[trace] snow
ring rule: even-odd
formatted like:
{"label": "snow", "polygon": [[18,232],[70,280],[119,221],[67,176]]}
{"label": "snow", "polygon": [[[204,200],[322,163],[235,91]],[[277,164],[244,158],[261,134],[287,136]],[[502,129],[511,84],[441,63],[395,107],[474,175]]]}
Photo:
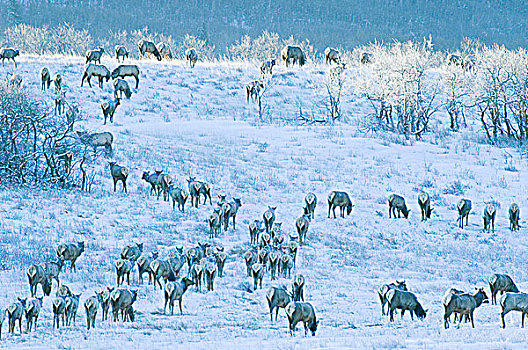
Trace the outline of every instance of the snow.
{"label": "snow", "polygon": [[[26,269],[32,264],[55,258],[55,249],[59,242],[85,240],[87,250],[77,261],[78,273],[71,273],[68,263],[60,279],[84,299],[115,283],[114,263],[125,243],[144,242],[146,252],[158,250],[163,258],[174,245],[188,248],[208,239],[206,217],[212,210],[210,204],[193,209],[187,201],[185,214],[172,210],[172,205],[149,195],[149,185],[140,179],[144,170],[162,169],[172,175],[174,183],[184,187],[189,174],[212,184],[214,201],[218,193],[243,199],[237,218],[237,227],[214,240],[229,252],[224,278],[215,279],[215,292],[198,292],[192,286],[183,297],[184,315],[163,315],[163,293],[147,285],[139,286],[135,267],[132,288],[139,289],[135,323],[102,321],[99,309],[95,329],[86,331],[83,306],[79,308],[77,325],[52,331],[51,297],[45,299],[36,332],[10,335],[4,321],[1,348],[123,348],[135,346],[157,348],[240,348],[257,344],[263,349],[334,348],[450,348],[459,345],[470,348],[516,348],[524,345],[526,337],[517,312],[507,315],[507,329],[500,329],[500,306],[485,304],[475,311],[475,330],[467,324],[444,330],[441,299],[445,290],[451,287],[468,290],[476,286],[487,287],[487,280],[492,273],[509,273],[522,291],[528,289],[527,248],[523,229],[510,233],[506,214],[511,201],[526,209],[527,164],[514,149],[500,149],[475,142],[476,125],[457,135],[432,136],[408,146],[393,142],[397,138],[388,134],[372,137],[358,133],[356,120],[368,112],[368,105],[350,92],[342,103],[349,122],[328,126],[300,126],[294,121],[301,104],[304,111],[322,112],[315,105],[317,85],[322,81],[325,67],[277,68],[264,101],[272,122],[257,122],[257,106],[246,103],[245,83],[258,78],[258,67],[248,64],[224,62],[200,63],[192,70],[182,62],[137,61],[141,71],[139,89],[117,109],[113,124],[104,126],[100,103],[112,97],[112,83],[105,83],[104,89],[80,87],[83,63],[82,58],[22,56],[16,71],[36,96],[52,103],[52,91],[41,93],[38,74],[42,65],[62,74],[69,100],[78,103],[86,117],[75,127],[97,131],[110,130],[114,135],[115,161],[130,168],[129,193],[113,192],[107,162],[101,159],[92,192],[26,189],[0,189],[0,309],[19,297],[29,297]],[[270,323],[265,291],[272,285],[290,287],[291,280],[282,278],[272,283],[267,274],[261,288],[250,294],[239,287],[247,279],[242,255],[249,243],[248,223],[261,217],[268,205],[277,206],[277,219],[287,236],[295,231],[295,219],[301,215],[305,193],[314,192],[318,198],[317,214],[308,231],[308,244],[299,250],[296,272],[306,277],[305,299],[313,304],[320,323],[316,337],[304,337],[302,324],[298,325],[295,337],[290,337],[284,309],[280,310],[278,323]],[[404,280],[428,312],[425,321],[395,318],[394,324],[381,315],[377,287],[395,280]],[[347,190],[355,205],[352,215],[344,218],[327,219],[326,195],[332,190]],[[411,211],[409,219],[388,219],[386,197],[393,192],[404,196]],[[462,230],[457,227],[456,202],[463,197],[473,201],[469,228]],[[486,203],[492,201],[498,205],[495,233],[483,233],[481,216]],[[421,222],[416,198],[422,188],[430,193],[434,210],[430,221]],[[449,194],[456,181],[460,181],[463,195]],[[511,171],[504,162],[509,153],[517,171]],[[118,65],[106,55],[102,61],[111,69]],[[11,64],[0,70],[2,76],[15,71]]]}

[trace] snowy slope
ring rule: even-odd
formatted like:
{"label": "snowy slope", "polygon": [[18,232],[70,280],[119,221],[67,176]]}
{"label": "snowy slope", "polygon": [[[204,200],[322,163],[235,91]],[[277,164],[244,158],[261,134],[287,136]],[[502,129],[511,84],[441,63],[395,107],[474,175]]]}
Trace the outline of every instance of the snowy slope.
{"label": "snowy slope", "polygon": [[[137,286],[137,273],[134,269],[134,288],[139,288],[136,323],[101,322],[99,312],[96,329],[86,331],[84,311],[80,306],[77,325],[52,331],[51,298],[46,298],[36,333],[8,335],[6,321],[0,348],[119,348],[148,344],[153,348],[237,348],[258,343],[263,348],[338,348],[451,347],[455,346],[517,348],[526,338],[517,313],[508,314],[506,331],[499,328],[500,306],[485,305],[475,311],[476,329],[466,325],[443,330],[441,296],[450,286],[465,290],[486,285],[492,272],[510,273],[522,291],[528,289],[527,257],[524,228],[514,234],[508,230],[507,211],[512,200],[520,205],[522,219],[526,206],[527,163],[514,152],[475,143],[469,132],[406,146],[390,142],[391,137],[371,138],[357,132],[354,120],[368,111],[365,104],[349,93],[343,105],[351,123],[332,126],[300,126],[293,122],[300,108],[316,111],[314,89],[321,82],[325,67],[278,68],[265,102],[273,119],[271,123],[256,123],[256,105],[245,103],[245,83],[258,77],[258,67],[231,63],[202,63],[192,70],[179,61],[168,63],[138,61],[142,73],[138,91],[116,111],[115,124],[103,126],[100,104],[112,96],[111,82],[100,88],[79,87],[83,64],[80,58],[48,57],[21,57],[17,71],[24,79],[24,84],[38,96],[52,102],[52,92],[41,93],[38,73],[42,65],[62,74],[70,100],[77,102],[86,116],[76,128],[112,131],[115,139],[115,160],[130,168],[129,193],[113,192],[106,161],[100,161],[96,182],[91,193],[27,190],[0,190],[0,204],[0,308],[5,308],[14,298],[29,296],[26,269],[33,263],[53,258],[58,242],[84,239],[88,250],[77,261],[78,272],[62,271],[61,280],[84,298],[115,283],[114,263],[125,243],[144,242],[146,253],[158,249],[163,257],[174,246],[190,247],[207,239],[206,217],[212,210],[210,204],[181,214],[168,204],[149,195],[149,186],[140,178],[143,170],[165,169],[181,187],[190,174],[213,184],[213,200],[220,193],[242,198],[235,232],[231,229],[216,240],[229,254],[224,278],[216,278],[215,292],[197,292],[193,286],[184,296],[184,316],[163,316],[163,294],[147,285]],[[316,337],[304,337],[301,323],[294,339],[288,333],[288,322],[282,309],[277,323],[271,323],[264,296],[269,285],[290,285],[290,278],[272,282],[266,275],[262,289],[248,294],[241,283],[249,283],[241,255],[249,245],[248,223],[261,217],[268,205],[277,206],[277,221],[281,221],[286,235],[295,231],[294,221],[302,212],[304,195],[311,190],[320,200],[308,234],[308,243],[299,253],[296,272],[306,277],[305,298],[313,304],[321,324]],[[425,321],[411,321],[408,315],[391,323],[381,315],[376,288],[395,279],[403,279],[429,312]],[[333,189],[348,191],[355,205],[351,216],[335,219],[327,219],[326,195]],[[404,195],[411,210],[410,219],[388,219],[386,197],[394,192]],[[457,228],[456,203],[460,197],[469,198],[474,202],[468,229]],[[486,203],[492,201],[498,206],[495,234],[482,232],[481,214]],[[416,197],[423,188],[430,193],[434,210],[431,221],[421,222]],[[511,155],[517,171],[506,170],[505,157]],[[15,70],[11,64],[0,71],[1,77]],[[106,56],[104,62],[111,69],[117,65]]]}

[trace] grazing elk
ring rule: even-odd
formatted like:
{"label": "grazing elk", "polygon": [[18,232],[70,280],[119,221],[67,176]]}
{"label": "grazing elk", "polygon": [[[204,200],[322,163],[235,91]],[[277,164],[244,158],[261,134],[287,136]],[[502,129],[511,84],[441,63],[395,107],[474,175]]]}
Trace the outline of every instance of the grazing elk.
{"label": "grazing elk", "polygon": [[333,48],[327,47],[324,52],[325,58],[325,63],[327,64],[331,64],[332,62],[339,65],[340,63],[340,57],[339,52],[338,50]]}
{"label": "grazing elk", "polygon": [[27,332],[29,332],[34,328],[36,331],[38,318],[42,307],[43,301],[43,297],[39,298],[31,298],[27,299],[25,306],[25,314],[27,322]]}
{"label": "grazing elk", "polygon": [[275,59],[271,59],[273,60],[269,60],[264,62],[263,61],[260,67],[261,74],[264,75],[268,74],[270,75],[274,74],[272,72],[273,68],[276,64],[276,60]]}
{"label": "grazing elk", "polygon": [[194,68],[196,63],[198,59],[198,55],[196,49],[194,48],[190,48],[185,51],[186,62],[191,66],[189,67]]}
{"label": "grazing elk", "polygon": [[496,212],[495,206],[493,204],[489,204],[485,207],[483,215],[483,221],[484,231],[490,232],[490,225],[493,233],[494,231],[494,224]]}
{"label": "grazing elk", "polygon": [[152,271],[150,267],[151,262],[158,259],[158,252],[153,252],[149,255],[142,255],[138,258],[136,262],[138,267],[139,279],[139,283],[143,285],[143,277],[144,273],[148,273],[149,281],[148,283],[151,284],[152,282],[153,276]]}
{"label": "grazing elk", "polygon": [[293,301],[304,301],[304,289],[305,279],[303,275],[301,274],[296,274],[294,278],[292,284],[292,289]]}
{"label": "grazing elk", "polygon": [[340,214],[343,219],[346,211],[349,216],[352,211],[353,205],[348,194],[346,192],[336,191],[331,191],[327,198],[328,202],[328,217],[329,219],[332,212],[335,219],[336,217],[335,212],[335,208],[338,207],[340,208]]}
{"label": "grazing elk", "polygon": [[120,65],[112,71],[111,74],[112,79],[122,78],[123,79],[128,76],[134,77],[135,81],[135,87],[137,90],[139,83],[139,76],[140,72],[138,66],[136,65]]}
{"label": "grazing elk", "polygon": [[41,284],[42,289],[45,296],[49,296],[51,292],[52,284],[49,277],[44,268],[40,265],[31,265],[28,269],[27,274],[29,282],[30,288],[31,297],[35,297],[38,284]]}
{"label": "grazing elk", "polygon": [[45,262],[40,264],[40,265],[44,270],[46,274],[50,280],[55,279],[57,283],[57,287],[59,287],[60,283],[59,279],[59,275],[64,265],[64,263],[63,259],[59,258],[58,258],[56,262]]}
{"label": "grazing elk", "polygon": [[86,56],[86,61],[85,63],[87,64],[91,62],[101,64],[101,58],[104,52],[105,52],[104,48],[100,47],[100,48],[93,50],[88,50],[86,53],[85,58]]}
{"label": "grazing elk", "polygon": [[390,289],[386,294],[391,322],[394,321],[394,312],[397,308],[402,310],[401,314],[402,318],[406,310],[410,311],[411,319],[414,319],[412,314],[416,314],[417,317],[422,319],[426,317],[427,310],[424,310],[422,306],[418,301],[416,297],[413,293],[406,291],[402,291],[398,289]]}
{"label": "grazing elk", "polygon": [[310,215],[313,220],[315,217],[315,209],[317,205],[317,197],[314,193],[310,192],[305,197],[305,207],[307,210],[307,214],[311,214]]}
{"label": "grazing elk", "polygon": [[41,82],[41,88],[44,92],[47,89],[49,89],[51,82],[51,76],[49,71],[48,68],[44,67],[43,67],[40,72]]}
{"label": "grazing elk", "polygon": [[60,244],[57,248],[57,254],[58,258],[64,261],[71,261],[71,270],[76,272],[76,267],[75,265],[76,261],[79,257],[85,250],[85,245],[84,241],[81,241],[77,243],[68,243]]}
{"label": "grazing elk", "polygon": [[157,44],[157,47],[159,52],[162,58],[167,59],[173,59],[173,56],[171,48],[167,43],[161,42]]}
{"label": "grazing elk", "polygon": [[129,53],[126,48],[125,46],[120,45],[116,45],[115,48],[115,56],[118,63],[120,62],[120,57],[123,62],[124,62],[125,57],[128,58],[129,58]]}
{"label": "grazing elk", "polygon": [[277,207],[274,207],[268,206],[268,210],[266,210],[263,214],[263,219],[266,231],[269,234],[274,223],[276,218],[275,213]]}
{"label": "grazing elk", "polygon": [[306,57],[304,53],[301,48],[302,47],[291,45],[286,45],[281,51],[281,57],[287,68],[291,62],[292,65],[298,64],[299,66],[303,66],[306,62]]}
{"label": "grazing elk", "polygon": [[424,191],[422,191],[418,196],[418,203],[420,207],[421,213],[421,221],[425,221],[430,218],[432,210],[431,206],[430,205],[430,197],[428,193]]}
{"label": "grazing elk", "polygon": [[489,279],[489,285],[491,294],[492,304],[496,304],[496,296],[499,291],[502,295],[505,291],[506,292],[518,293],[519,291],[517,287],[513,281],[511,277],[505,274],[493,274]]}
{"label": "grazing elk", "polygon": [[525,317],[528,313],[528,294],[524,293],[513,293],[507,292],[502,296],[500,300],[501,310],[501,318],[502,328],[505,328],[505,321],[504,319],[505,315],[511,311],[520,311],[522,314],[521,323],[521,327],[524,328],[524,321]]}
{"label": "grazing elk", "polygon": [[0,51],[0,58],[2,61],[2,65],[4,68],[4,60],[8,59],[7,60],[7,61],[11,60],[14,62],[15,68],[17,68],[17,64],[15,60],[15,56],[16,58],[20,53],[20,51],[12,48],[1,48]]}
{"label": "grazing elk", "polygon": [[183,277],[180,282],[170,282],[165,285],[164,296],[165,296],[164,313],[165,315],[166,311],[166,306],[168,302],[171,315],[173,315],[174,303],[177,299],[179,303],[180,314],[183,315],[182,306],[182,298],[188,287],[195,283],[187,277]]}
{"label": "grazing elk", "polygon": [[474,328],[474,319],[473,314],[475,309],[483,303],[489,302],[487,296],[482,288],[476,290],[476,292],[472,294],[468,293],[456,294],[458,293],[452,293],[448,294],[443,303],[444,309],[444,327],[447,329],[449,326],[449,318],[452,313],[458,313],[460,316],[459,324],[461,323],[464,315],[468,315],[471,322],[472,328]]}
{"label": "grazing elk", "polygon": [[108,154],[112,154],[113,134],[109,132],[93,133],[88,133],[84,131],[76,131],[80,141],[87,146],[92,147],[95,153],[98,147],[105,147],[105,149]]}
{"label": "grazing elk", "polygon": [[233,202],[224,202],[222,205],[223,221],[224,227],[224,231],[228,231],[227,230],[229,226],[229,219],[232,218],[233,222],[233,230],[237,229],[236,228],[236,217],[238,210],[242,205],[241,200],[240,198],[233,198]]}
{"label": "grazing elk", "polygon": [[304,322],[305,336],[306,336],[309,329],[314,337],[315,335],[318,324],[313,306],[309,303],[301,302],[290,302],[285,309],[288,319],[289,323],[290,333],[293,336],[298,322]]}
{"label": "grazing elk", "polygon": [[311,215],[306,207],[304,209],[304,214],[296,220],[295,224],[297,231],[299,239],[299,242],[302,246],[306,241],[306,234],[307,234],[311,219]]}
{"label": "grazing elk", "polygon": [[519,222],[520,210],[517,204],[516,203],[512,203],[509,208],[509,213],[510,229],[511,231],[515,231],[519,229]]}
{"label": "grazing elk", "polygon": [[91,88],[92,87],[91,82],[91,77],[97,77],[98,79],[99,86],[102,90],[103,86],[104,78],[108,82],[111,76],[110,72],[106,66],[89,63],[84,68],[83,74],[81,82],[81,87],[83,86],[85,78]]}
{"label": "grazing elk", "polygon": [[251,266],[251,274],[253,278],[253,282],[254,291],[255,289],[256,291],[260,281],[260,287],[262,290],[262,281],[264,276],[265,266],[259,263],[256,263]]}
{"label": "grazing elk", "polygon": [[94,296],[92,296],[88,298],[84,301],[85,313],[86,311],[87,329],[89,330],[95,327],[96,316],[98,311],[99,305],[99,298],[97,294]]}
{"label": "grazing elk", "polygon": [[457,222],[458,220],[459,224],[459,226],[462,230],[464,227],[463,220],[466,219],[466,227],[468,224],[468,220],[472,205],[471,201],[467,199],[459,199],[461,200],[457,203],[457,207],[459,215]]}
{"label": "grazing elk", "polygon": [[116,191],[116,186],[118,181],[122,182],[124,192],[127,193],[127,190],[126,183],[129,173],[129,172],[128,168],[118,165],[116,162],[112,161],[114,162],[109,162],[109,164],[111,175],[113,180],[113,184],[114,192]]}
{"label": "grazing elk", "polygon": [[115,112],[117,108],[120,104],[120,99],[119,98],[112,100],[103,102],[101,105],[102,110],[104,118],[104,125],[106,125],[107,119],[108,118],[111,123],[113,123],[113,119]]}
{"label": "grazing elk", "polygon": [[17,319],[19,323],[19,331],[22,335],[22,318],[24,314],[26,302],[27,299],[16,298],[18,301],[13,303],[8,306],[6,310],[8,318],[9,328],[9,333],[14,334],[15,326]]}
{"label": "grazing elk", "polygon": [[153,42],[145,40],[140,40],[138,43],[138,48],[140,56],[140,58],[143,58],[146,53],[149,57],[151,56],[155,56],[158,61],[159,61],[163,60],[156,46]]}
{"label": "grazing elk", "polygon": [[119,79],[115,79],[113,83],[114,87],[114,98],[118,100],[118,95],[119,93],[122,99],[123,97],[123,93],[127,99],[130,99],[132,93],[129,86],[127,81],[123,79],[117,78]]}
{"label": "grazing elk", "polygon": [[173,206],[173,210],[175,210],[176,204],[177,202],[178,206],[178,209],[182,212],[184,212],[184,207],[186,202],[189,195],[187,191],[179,187],[174,187],[176,186],[172,185],[169,188],[169,195],[172,200]]}
{"label": "grazing elk", "polygon": [[396,218],[396,214],[397,212],[397,217],[400,218],[400,214],[403,214],[405,218],[409,218],[408,217],[410,211],[407,207],[405,203],[405,199],[403,197],[396,194],[392,194],[388,196],[389,214],[389,218],[391,218],[391,211],[393,217]]}
{"label": "grazing elk", "polygon": [[396,281],[396,283],[384,284],[378,289],[378,294],[380,301],[381,305],[382,315],[385,315],[385,306],[387,302],[387,292],[392,289],[397,289],[403,291],[407,291],[406,281]]}
{"label": "grazing elk", "polygon": [[65,321],[66,301],[66,297],[57,297],[52,300],[52,308],[54,316],[53,321],[53,328],[60,328],[60,320],[62,317],[62,325],[65,326]]}
{"label": "grazing elk", "polygon": [[270,314],[270,318],[273,323],[273,312],[275,309],[275,321],[277,321],[278,316],[279,308],[285,308],[291,301],[291,297],[289,292],[283,288],[270,287],[266,294],[266,298],[268,303]]}
{"label": "grazing elk", "polygon": [[365,64],[372,63],[373,59],[373,55],[372,53],[364,52],[360,54],[360,62],[361,64]]}
{"label": "grazing elk", "polygon": [[65,297],[72,296],[73,294],[68,286],[64,284],[62,284],[58,289],[56,293],[56,296],[59,297]]}
{"label": "grazing elk", "polygon": [[260,96],[261,96],[265,89],[265,82],[261,80],[250,81],[246,86],[246,91],[247,103],[251,102],[250,101],[250,100],[257,101]]}

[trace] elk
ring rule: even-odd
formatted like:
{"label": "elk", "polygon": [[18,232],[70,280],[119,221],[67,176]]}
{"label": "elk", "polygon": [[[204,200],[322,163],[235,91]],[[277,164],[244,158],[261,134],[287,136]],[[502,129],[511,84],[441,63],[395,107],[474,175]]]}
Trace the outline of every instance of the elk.
{"label": "elk", "polygon": [[138,48],[140,55],[142,59],[146,53],[148,56],[152,56],[152,55],[156,57],[158,61],[159,61],[163,60],[156,46],[153,42],[145,40],[140,40],[138,43]]}
{"label": "elk", "polygon": [[22,317],[24,313],[26,304],[26,299],[17,298],[18,301],[13,303],[8,306],[6,310],[8,318],[9,328],[9,333],[14,334],[15,326],[17,319],[19,323],[19,331],[22,335],[22,330],[21,326],[22,322]]}
{"label": "elk", "polygon": [[173,206],[173,210],[175,210],[176,204],[177,202],[178,206],[178,209],[182,212],[184,212],[184,207],[186,202],[189,195],[187,191],[179,187],[174,187],[176,186],[172,185],[169,188],[169,195],[172,200]]}
{"label": "elk", "polygon": [[100,47],[100,48],[93,50],[91,50],[87,51],[85,56],[86,58],[86,64],[93,61],[95,63],[101,63],[101,57],[104,52],[105,52],[104,48]]}
{"label": "elk", "polygon": [[42,307],[43,301],[43,297],[38,298],[31,298],[26,301],[25,308],[25,314],[27,322],[27,331],[30,332],[34,325],[34,328],[36,331],[38,318]]}
{"label": "elk", "polygon": [[111,76],[110,72],[106,66],[89,63],[84,68],[83,74],[81,82],[81,86],[82,88],[85,78],[91,88],[92,87],[91,82],[91,78],[95,76],[98,78],[99,87],[102,89],[103,87],[103,82],[105,78],[108,83]]}
{"label": "elk", "polygon": [[82,293],[78,293],[80,294],[75,294],[71,296],[66,297],[66,304],[65,313],[66,321],[66,325],[69,326],[73,320],[74,326],[76,321],[76,316],[79,304],[80,297]]}
{"label": "elk", "polygon": [[254,285],[253,283],[254,289],[255,290],[256,290],[260,281],[260,287],[262,290],[262,281],[264,274],[265,266],[259,263],[256,263],[251,266],[251,276],[252,274]]}
{"label": "elk", "polygon": [[127,284],[130,285],[130,274],[133,267],[133,262],[129,260],[123,259],[118,259],[115,264],[117,279],[117,285],[118,287],[122,284],[124,283],[125,275],[127,279]]}
{"label": "elk", "polygon": [[305,207],[307,210],[307,215],[308,213],[311,217],[311,219],[314,219],[315,215],[315,209],[317,205],[317,197],[314,193],[310,192],[305,197]]}
{"label": "elk", "polygon": [[397,281],[396,279],[396,283],[384,284],[379,288],[378,293],[381,305],[382,315],[385,315],[385,306],[387,302],[387,292],[392,289],[397,289],[403,291],[407,291],[406,281]]}
{"label": "elk", "polygon": [[306,57],[304,53],[300,47],[298,46],[291,45],[287,45],[282,49],[281,53],[281,57],[287,68],[291,63],[293,65],[298,64],[299,66],[303,66],[306,62]]}
{"label": "elk", "polygon": [[115,48],[115,53],[116,59],[119,64],[120,61],[120,57],[123,62],[125,58],[129,58],[129,53],[126,48],[125,46],[120,45],[116,45]]}
{"label": "elk", "polygon": [[51,77],[48,68],[44,67],[43,67],[40,72],[41,82],[41,88],[44,92],[47,89],[49,89],[51,82]]}
{"label": "elk", "polygon": [[324,52],[325,58],[325,62],[327,65],[332,63],[332,62],[336,64],[340,64],[340,57],[339,52],[337,49],[329,47],[327,47]]}
{"label": "elk", "polygon": [[110,304],[110,297],[112,293],[114,290],[114,288],[107,287],[107,290],[104,290],[100,292],[96,292],[97,297],[98,301],[101,305],[102,313],[102,320],[104,321],[106,320],[108,316],[108,312]]}
{"label": "elk", "polygon": [[285,309],[288,319],[289,323],[290,333],[293,336],[298,322],[304,322],[305,334],[306,335],[309,328],[313,336],[315,336],[318,324],[313,306],[309,303],[301,302],[290,302]]}
{"label": "elk", "polygon": [[210,238],[213,239],[213,238],[218,236],[221,231],[221,216],[222,212],[221,209],[215,208],[217,209],[214,209],[213,213],[209,215],[208,220],[210,231]]}
{"label": "elk", "polygon": [[108,118],[111,123],[113,123],[113,119],[115,112],[117,108],[120,104],[120,99],[118,98],[113,100],[102,102],[101,107],[103,112],[104,120],[104,125],[106,125],[107,119]]}
{"label": "elk", "polygon": [[327,198],[328,202],[328,219],[332,211],[334,218],[336,218],[335,212],[335,208],[338,207],[340,208],[340,214],[343,219],[346,211],[349,216],[352,211],[353,205],[348,194],[346,192],[336,191],[331,191]]}
{"label": "elk", "polygon": [[194,68],[196,63],[198,59],[198,55],[196,49],[194,48],[190,48],[185,51],[186,62],[191,66],[189,67]]}
{"label": "elk", "polygon": [[52,284],[49,278],[49,276],[41,265],[31,265],[28,270],[27,273],[28,278],[30,287],[31,297],[35,297],[38,284],[41,284],[44,295],[49,296],[51,292]]}
{"label": "elk", "polygon": [[295,223],[298,234],[299,239],[299,243],[302,245],[306,240],[306,234],[307,234],[311,219],[311,214],[309,213],[307,208],[305,206],[304,210],[304,214],[300,217],[297,219]]}
{"label": "elk", "polygon": [[457,207],[459,214],[459,216],[457,221],[459,222],[459,226],[462,230],[464,227],[463,221],[465,217],[466,219],[466,227],[468,224],[468,220],[471,209],[472,204],[470,200],[466,199],[462,199],[457,203]]}
{"label": "elk", "polygon": [[153,282],[152,281],[153,276],[152,271],[150,267],[151,262],[157,259],[158,259],[158,252],[153,252],[149,255],[142,255],[138,258],[136,262],[138,267],[139,277],[139,283],[143,285],[143,275],[144,273],[148,273],[149,279],[149,284]]}
{"label": "elk", "polygon": [[144,244],[142,243],[137,243],[134,245],[127,245],[122,249],[121,254],[121,258],[130,260],[134,262],[138,261],[137,260],[141,255],[143,251],[143,248]]}
{"label": "elk", "polygon": [[118,314],[120,310],[122,314],[122,320],[125,321],[130,318],[130,321],[134,321],[134,316],[131,308],[133,303],[137,300],[137,290],[116,289],[111,292],[110,297],[110,302],[112,307],[113,319],[114,322],[118,320]]}
{"label": "elk", "polygon": [[2,61],[2,65],[4,68],[4,60],[8,59],[7,60],[7,61],[11,60],[14,62],[15,68],[17,68],[17,64],[15,60],[15,56],[16,58],[20,53],[20,51],[12,48],[1,48],[0,51],[0,58]]}
{"label": "elk", "polygon": [[137,65],[120,65],[112,71],[111,74],[112,79],[122,78],[122,79],[128,76],[133,77],[135,80],[135,87],[137,90],[139,83],[139,77],[140,73],[139,69]]}
{"label": "elk", "polygon": [[422,191],[418,196],[418,203],[420,207],[421,213],[421,221],[425,221],[430,218],[432,210],[430,204],[430,197],[428,193],[424,191]]}
{"label": "elk", "polygon": [[249,224],[250,244],[253,245],[258,243],[259,234],[264,231],[265,231],[265,228],[263,228],[263,221],[261,220],[254,220]]}
{"label": "elk", "polygon": [[92,296],[86,299],[84,303],[85,310],[86,314],[87,324],[87,329],[90,330],[90,328],[94,328],[95,326],[96,316],[98,311],[99,305],[99,298],[97,294],[94,296]]}
{"label": "elk", "polygon": [[448,295],[444,303],[444,327],[447,329],[449,326],[449,318],[452,312],[457,312],[460,316],[459,324],[461,323],[464,315],[468,315],[471,322],[472,328],[474,328],[474,319],[473,315],[475,308],[479,307],[483,303],[489,302],[487,296],[482,288],[476,290],[476,292],[472,294],[468,293],[458,294],[452,293]]}
{"label": "elk", "polygon": [[512,203],[509,208],[509,213],[510,229],[511,231],[515,231],[519,229],[519,216],[520,212],[519,207],[516,203]]}
{"label": "elk", "polygon": [[242,205],[241,200],[240,198],[233,198],[233,201],[228,203],[223,203],[222,206],[223,217],[224,231],[228,231],[227,230],[229,226],[229,219],[232,218],[233,222],[233,230],[237,229],[236,228],[236,217],[238,210]]}
{"label": "elk", "polygon": [[524,323],[525,315],[528,314],[528,294],[524,293],[513,293],[507,292],[502,296],[500,300],[501,310],[501,318],[502,328],[505,328],[505,321],[504,319],[505,315],[511,311],[518,311],[522,312],[521,327],[524,328]]}
{"label": "elk", "polygon": [[425,318],[426,316],[427,310],[424,310],[422,306],[418,301],[416,297],[413,293],[396,289],[390,289],[386,294],[386,296],[388,303],[390,318],[390,322],[394,321],[394,311],[397,309],[401,309],[402,311],[401,315],[403,316],[406,310],[410,311],[411,319],[413,319],[413,313],[419,318]]}
{"label": "elk", "polygon": [[76,261],[79,257],[85,250],[85,246],[84,241],[82,241],[75,243],[68,243],[60,244],[57,249],[57,254],[58,258],[64,261],[71,261],[71,270],[76,272],[76,267],[75,265]]}
{"label": "elk", "polygon": [[166,306],[168,302],[171,315],[173,315],[174,303],[177,299],[179,303],[180,314],[183,315],[182,306],[182,298],[188,287],[195,283],[187,277],[183,277],[180,282],[170,282],[165,285],[165,289],[164,294],[165,298],[164,311],[165,314],[166,310]]}
{"label": "elk", "polygon": [[493,274],[489,279],[489,285],[491,293],[492,304],[496,304],[496,296],[499,291],[502,295],[505,292],[509,292],[518,293],[519,291],[517,287],[513,281],[511,277],[505,274]]}
{"label": "elk", "polygon": [[273,323],[273,311],[275,310],[276,317],[274,318],[276,322],[278,317],[279,308],[285,308],[291,301],[291,296],[289,292],[282,288],[270,287],[266,294],[266,297],[268,304],[270,312],[270,318]]}
{"label": "elk", "polygon": [[494,224],[496,212],[495,206],[493,204],[489,204],[485,207],[483,215],[483,221],[484,231],[490,232],[490,225],[493,233],[494,231]]}
{"label": "elk", "polygon": [[398,216],[398,218],[400,218],[400,214],[403,214],[405,218],[409,218],[408,217],[410,211],[407,207],[405,203],[405,199],[401,196],[396,194],[392,194],[388,196],[389,214],[389,218],[391,218],[391,211],[393,217],[396,218],[396,212]]}
{"label": "elk", "polygon": [[118,181],[121,181],[123,186],[123,190],[126,194],[127,192],[126,182],[129,174],[129,170],[126,167],[118,165],[115,161],[111,161],[113,162],[109,162],[109,164],[111,175],[113,180],[113,184],[114,192],[116,191],[116,186]]}
{"label": "elk", "polygon": [[263,215],[263,219],[266,231],[269,234],[273,225],[275,221],[275,212],[277,207],[274,207],[268,206],[268,210],[265,211]]}

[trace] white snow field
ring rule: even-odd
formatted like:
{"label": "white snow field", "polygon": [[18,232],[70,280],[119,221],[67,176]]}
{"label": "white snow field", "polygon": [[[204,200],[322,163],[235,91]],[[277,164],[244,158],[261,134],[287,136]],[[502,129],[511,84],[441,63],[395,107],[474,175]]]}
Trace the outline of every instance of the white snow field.
{"label": "white snow field", "polygon": [[[246,103],[245,83],[260,76],[256,65],[229,63],[198,63],[194,70],[181,62],[136,61],[142,71],[138,90],[117,109],[113,124],[104,126],[100,104],[113,97],[112,81],[102,88],[79,87],[84,62],[82,58],[22,56],[16,70],[11,63],[0,70],[2,78],[16,71],[35,95],[52,103],[52,89],[42,93],[38,76],[41,66],[62,74],[69,101],[78,103],[85,116],[75,127],[93,131],[111,131],[114,135],[114,160],[130,168],[128,195],[122,192],[120,183],[114,194],[107,161],[101,158],[91,193],[70,190],[0,189],[0,308],[29,293],[26,269],[32,264],[54,259],[58,243],[85,240],[86,250],[77,261],[77,272],[71,272],[67,262],[60,279],[76,293],[82,292],[76,325],[53,330],[51,298],[46,296],[36,332],[27,333],[23,319],[23,333],[8,334],[5,320],[0,348],[33,349],[193,348],[230,349],[256,347],[260,349],[349,348],[525,348],[528,330],[520,329],[520,313],[508,313],[506,329],[500,328],[500,305],[483,304],[475,313],[475,330],[467,323],[444,330],[441,298],[448,287],[471,290],[476,286],[485,287],[489,298],[488,278],[495,272],[510,274],[521,290],[528,290],[528,247],[525,228],[513,233],[508,228],[507,210],[513,200],[521,207],[521,220],[528,213],[526,163],[515,149],[501,149],[476,142],[479,126],[472,123],[461,134],[430,133],[421,141],[403,146],[394,135],[368,136],[357,131],[357,120],[368,111],[366,102],[348,92],[342,106],[348,121],[331,126],[302,126],[294,122],[301,104],[305,113],[320,113],[314,105],[315,91],[324,74],[326,67],[276,68],[265,101],[271,121],[256,123],[256,105]],[[149,185],[140,178],[144,170],[162,169],[172,175],[174,183],[185,186],[189,174],[212,184],[214,201],[219,193],[242,199],[235,230],[231,228],[213,241],[228,252],[224,278],[216,278],[214,292],[198,291],[192,285],[183,298],[183,315],[163,315],[163,293],[149,285],[138,285],[137,267],[133,267],[133,287],[139,290],[135,322],[102,322],[100,309],[95,328],[87,332],[83,303],[86,298],[116,282],[114,263],[125,243],[144,242],[146,254],[157,249],[163,258],[174,245],[188,248],[209,239],[206,218],[213,208],[208,204],[192,209],[188,200],[185,213],[173,211],[171,205],[149,194]],[[268,206],[277,206],[277,218],[287,236],[295,231],[294,220],[302,214],[305,194],[311,191],[318,196],[317,212],[308,232],[307,244],[299,250],[296,272],[306,276],[305,299],[313,305],[320,321],[316,336],[306,336],[301,322],[294,337],[290,336],[284,310],[280,309],[278,322],[271,322],[264,294],[270,286],[291,285],[291,279],[282,278],[272,282],[268,273],[261,288],[249,293],[244,286],[253,282],[246,276],[242,255],[249,246],[248,223],[261,217]],[[424,321],[396,316],[394,323],[381,314],[377,291],[379,285],[403,279],[428,312]],[[326,197],[331,190],[348,191],[355,205],[351,216],[328,220]],[[409,219],[388,219],[387,195],[395,192],[405,197],[411,210]],[[456,202],[463,197],[474,201],[468,228],[462,230],[457,227]],[[423,188],[430,193],[434,210],[430,221],[422,222],[416,196]],[[494,234],[482,231],[482,214],[485,204],[492,202],[498,207]],[[102,62],[112,69],[118,64],[106,54]],[[188,272],[185,265],[180,277]]]}

